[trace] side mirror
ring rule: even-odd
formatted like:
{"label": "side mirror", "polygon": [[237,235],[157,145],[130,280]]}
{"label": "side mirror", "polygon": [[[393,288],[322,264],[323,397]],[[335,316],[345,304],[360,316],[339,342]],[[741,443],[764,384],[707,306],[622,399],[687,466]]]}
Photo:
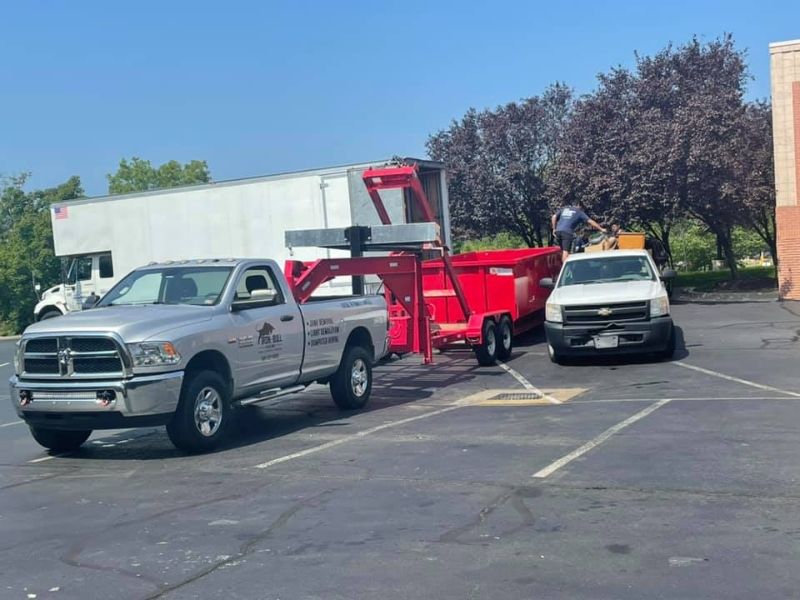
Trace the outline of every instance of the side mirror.
{"label": "side mirror", "polygon": [[251,300],[261,300],[270,302],[274,301],[277,295],[275,290],[267,289],[255,289],[251,294]]}
{"label": "side mirror", "polygon": [[252,291],[249,299],[237,300],[232,303],[231,307],[231,311],[239,311],[254,308],[259,308],[268,306],[274,303],[277,297],[277,293],[275,290],[267,289],[258,289]]}
{"label": "side mirror", "polygon": [[539,286],[546,289],[553,289],[555,286],[553,279],[549,277],[545,278],[541,278],[539,282]]}
{"label": "side mirror", "polygon": [[672,269],[668,268],[669,269],[664,269],[664,270],[661,274],[661,280],[666,281],[674,279],[677,275],[676,271]]}

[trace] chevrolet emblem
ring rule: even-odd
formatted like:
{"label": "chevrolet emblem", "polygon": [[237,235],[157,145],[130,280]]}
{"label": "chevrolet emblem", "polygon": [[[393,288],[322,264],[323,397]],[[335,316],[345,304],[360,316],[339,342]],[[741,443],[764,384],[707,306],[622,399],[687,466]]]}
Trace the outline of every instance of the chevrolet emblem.
{"label": "chevrolet emblem", "polygon": [[605,307],[598,310],[597,313],[599,316],[606,317],[610,316],[613,314],[613,310],[610,308]]}

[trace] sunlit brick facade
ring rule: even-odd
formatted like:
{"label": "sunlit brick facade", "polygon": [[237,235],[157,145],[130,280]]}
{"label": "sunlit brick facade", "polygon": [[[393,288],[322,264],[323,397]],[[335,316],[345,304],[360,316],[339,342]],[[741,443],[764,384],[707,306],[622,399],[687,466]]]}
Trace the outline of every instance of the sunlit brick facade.
{"label": "sunlit brick facade", "polygon": [[776,194],[777,244],[779,264],[779,290],[782,298],[800,300],[800,40],[770,44],[775,174]]}

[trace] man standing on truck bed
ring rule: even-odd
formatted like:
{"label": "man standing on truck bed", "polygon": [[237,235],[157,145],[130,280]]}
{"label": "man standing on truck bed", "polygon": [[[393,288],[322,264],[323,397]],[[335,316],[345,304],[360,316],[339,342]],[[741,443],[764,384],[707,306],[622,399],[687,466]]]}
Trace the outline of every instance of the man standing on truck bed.
{"label": "man standing on truck bed", "polygon": [[578,226],[584,223],[588,223],[593,228],[604,233],[607,230],[585,214],[585,205],[580,201],[576,206],[566,206],[552,216],[551,223],[555,238],[556,244],[562,249],[562,260],[566,261],[570,253],[575,235],[575,231]]}

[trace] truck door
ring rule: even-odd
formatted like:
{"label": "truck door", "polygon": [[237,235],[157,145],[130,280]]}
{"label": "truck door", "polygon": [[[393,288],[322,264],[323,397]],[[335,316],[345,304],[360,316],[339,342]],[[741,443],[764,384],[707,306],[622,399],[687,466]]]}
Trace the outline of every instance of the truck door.
{"label": "truck door", "polygon": [[270,266],[252,266],[241,274],[236,284],[236,294],[234,300],[234,309],[231,314],[233,325],[228,341],[237,345],[237,378],[243,388],[253,392],[264,389],[289,385],[295,382],[299,377],[303,355],[304,333],[302,317],[294,301],[287,304]]}
{"label": "truck door", "polygon": [[92,256],[80,256],[74,258],[69,268],[67,280],[68,284],[65,289],[65,297],[68,309],[71,311],[77,311],[82,309],[82,304],[85,299],[93,291],[97,292],[93,276],[94,271],[93,267],[94,259]]}

